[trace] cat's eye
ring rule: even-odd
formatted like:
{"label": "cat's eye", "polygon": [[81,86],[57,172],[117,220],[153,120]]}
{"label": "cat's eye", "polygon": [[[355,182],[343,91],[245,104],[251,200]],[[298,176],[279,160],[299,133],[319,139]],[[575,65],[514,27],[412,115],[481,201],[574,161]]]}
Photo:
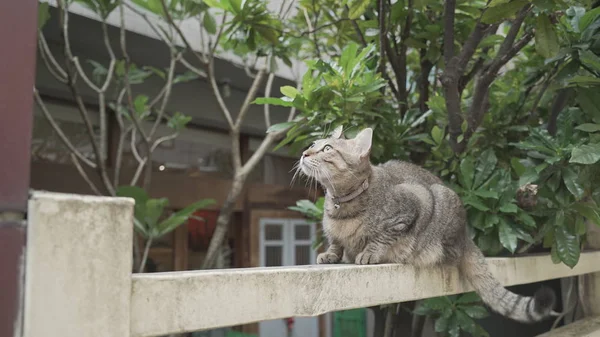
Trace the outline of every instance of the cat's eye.
{"label": "cat's eye", "polygon": [[312,148],[317,144],[313,142],[308,148]]}
{"label": "cat's eye", "polygon": [[323,149],[323,151],[328,151],[332,150],[332,147],[330,145],[326,145]]}

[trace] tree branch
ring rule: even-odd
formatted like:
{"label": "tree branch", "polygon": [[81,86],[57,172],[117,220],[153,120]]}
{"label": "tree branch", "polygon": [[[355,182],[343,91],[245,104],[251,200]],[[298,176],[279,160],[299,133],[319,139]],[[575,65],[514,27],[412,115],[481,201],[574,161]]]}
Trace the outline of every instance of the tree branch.
{"label": "tree branch", "polygon": [[[467,85],[474,77],[483,67],[485,61],[484,57],[479,57],[474,63],[473,65],[467,74],[462,75],[459,80],[459,92],[461,95]],[[485,48],[481,51],[486,55],[489,50],[489,48]]]}
{"label": "tree branch", "polygon": [[378,8],[379,16],[378,14],[379,29],[380,51],[380,58],[378,67],[379,73],[383,73],[385,70],[385,57],[386,55],[385,50],[386,42],[385,44],[387,32],[385,22],[385,7],[384,0],[378,0]]}
{"label": "tree branch", "polygon": [[468,127],[464,137],[467,141],[478,127],[483,119],[488,101],[489,88],[500,68],[506,64],[511,59],[526,45],[530,42],[533,37],[532,32],[527,32],[519,41],[509,48],[507,48],[504,54],[498,53],[490,65],[478,79],[473,93],[472,102],[468,115]]}
{"label": "tree branch", "polygon": [[407,79],[407,52],[408,48],[407,44],[407,40],[410,36],[410,28],[412,24],[413,10],[413,0],[408,0],[407,5],[407,17],[401,33],[401,37],[397,61],[400,72],[396,74],[397,76],[398,92],[400,107],[400,115],[403,117],[408,108],[408,94],[409,92],[406,87]]}
{"label": "tree branch", "polygon": [[[265,98],[269,98],[271,95],[272,86],[275,75],[274,73],[270,73],[268,77],[265,89]],[[270,104],[265,104],[264,107],[264,115],[266,127],[267,129],[271,126],[270,115]]]}
{"label": "tree branch", "polygon": [[481,41],[488,31],[492,30],[497,29],[498,25],[492,25],[492,26],[479,22],[478,22],[468,38],[464,44],[458,57],[457,64],[458,73],[461,75],[463,74],[469,61],[470,61],[478,46]]}
{"label": "tree branch", "polygon": [[133,127],[129,127],[129,128],[123,131],[123,126],[120,126],[120,130],[119,141],[117,148],[116,160],[115,161],[113,183],[114,186],[119,186],[120,178],[120,173],[124,148],[124,144],[127,136],[133,129]]}
{"label": "tree branch", "polygon": [[[314,32],[313,26],[308,15],[307,9],[303,8],[303,14],[306,22],[309,29],[309,35],[313,40],[313,42],[315,50],[315,55],[317,58],[321,58],[321,54],[317,38],[315,33]],[[313,4],[314,4],[314,0],[313,0]]]}
{"label": "tree branch", "polygon": [[60,127],[49,112],[41,97],[38,92],[37,88],[33,88],[34,96],[36,102],[38,106],[42,111],[45,117],[66,147],[80,160],[90,167],[92,168],[96,168],[96,164],[95,164],[84,156],[80,151],[76,149],[72,143],[69,140]]}
{"label": "tree branch", "polygon": [[210,55],[208,66],[208,79],[218,104],[230,128],[234,128],[234,123],[232,117],[232,115],[225,102],[220,92],[219,87],[216,81],[214,71],[214,57]]}
{"label": "tree branch", "polygon": [[435,64],[426,58],[426,50],[421,48],[420,53],[421,62],[420,60],[420,70],[421,68],[419,79],[419,108],[421,112],[426,112],[428,109],[427,103],[429,99],[429,86],[430,88],[429,76],[434,65]]}
{"label": "tree branch", "polygon": [[67,71],[67,82],[85,125],[95,157],[96,163],[96,168],[104,184],[106,189],[110,195],[115,195],[115,191],[108,177],[103,154],[100,152],[99,147],[94,137],[94,133],[92,124],[89,118],[89,114],[75,83],[76,74],[73,70],[73,64],[77,70],[78,63],[72,53],[70,43],[68,27],[68,23],[69,13],[67,8],[62,0],[58,0],[57,2],[61,15],[60,17],[62,21],[61,29],[64,41],[64,51],[67,62],[66,73]]}
{"label": "tree branch", "polygon": [[77,158],[74,154],[75,153],[71,153],[70,156],[71,160],[78,171],[79,173],[90,187],[95,194],[98,195],[102,195],[99,190],[91,180],[79,162]]}
{"label": "tree branch", "polygon": [[[165,0],[160,0],[161,5],[167,21],[172,28],[174,28],[177,33],[188,50],[194,54],[198,59],[201,63],[206,64],[206,60],[203,56],[198,54],[191,46],[184,34],[176,23],[175,23],[165,2]],[[214,51],[210,53],[214,55]],[[224,17],[226,16],[224,13]]]}
{"label": "tree branch", "polygon": [[145,13],[139,10],[130,4],[123,1],[123,4],[129,9],[138,15],[143,18],[143,19],[149,26],[153,31],[165,44],[170,45],[170,41],[169,41],[167,36],[163,36],[159,29],[156,28],[156,27],[151,21]]}
{"label": "tree branch", "polygon": [[38,34],[38,47],[41,56],[49,72],[60,82],[67,85],[67,75],[63,68],[59,64],[54,57],[50,50],[46,40],[41,30]]}
{"label": "tree branch", "polygon": [[139,162],[138,168],[132,180],[131,185],[136,185],[138,178],[141,171],[145,166],[146,170],[143,188],[147,190],[149,187],[151,180],[152,167],[151,154],[150,139],[143,128],[137,115],[133,100],[133,95],[129,78],[129,71],[131,67],[131,61],[127,50],[124,11],[124,5],[121,1],[120,8],[120,45],[123,56],[125,60],[125,70],[124,81],[127,97],[128,112],[135,128],[132,132],[132,151],[134,155],[138,152],[135,146],[135,131],[139,132],[142,138],[142,143],[144,146],[146,153],[146,158],[140,161],[141,157],[137,158]]}
{"label": "tree branch", "polygon": [[[162,95],[162,102],[160,107],[157,113],[156,119],[149,134],[149,138],[152,139],[156,131],[164,116],[165,110],[171,94],[173,84],[175,67],[180,56],[180,54],[176,55],[176,51],[172,48],[170,50],[170,61],[169,68],[165,85],[161,91],[161,93],[164,92],[164,95]],[[151,109],[152,104],[147,108]],[[160,92],[157,98],[161,96]]]}
{"label": "tree branch", "polygon": [[464,146],[458,143],[458,138],[462,132],[461,127],[463,120],[460,103],[460,97],[458,89],[458,82],[460,76],[458,66],[458,60],[454,55],[454,27],[456,0],[447,0],[445,5],[444,16],[444,39],[443,41],[444,59],[446,67],[441,77],[441,81],[443,86],[448,116],[448,127],[450,135],[450,144],[454,152],[458,153],[462,152]]}
{"label": "tree branch", "polygon": [[551,136],[555,136],[557,131],[557,120],[560,113],[566,106],[568,102],[572,92],[572,88],[564,88],[559,90],[552,104],[550,111],[550,115],[547,126],[547,130]]}

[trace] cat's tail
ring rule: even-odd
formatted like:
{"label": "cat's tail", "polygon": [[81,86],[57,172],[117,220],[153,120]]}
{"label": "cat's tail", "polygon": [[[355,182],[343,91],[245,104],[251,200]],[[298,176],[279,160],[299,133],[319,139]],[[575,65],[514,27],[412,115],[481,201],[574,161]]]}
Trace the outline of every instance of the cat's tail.
{"label": "cat's tail", "polygon": [[550,316],[555,304],[556,299],[553,291],[549,288],[543,287],[536,292],[533,297],[522,296],[511,292],[505,289],[490,271],[482,253],[472,240],[468,239],[466,250],[460,265],[461,272],[472,285],[485,303],[494,311],[514,320],[526,323],[531,323],[540,321]]}

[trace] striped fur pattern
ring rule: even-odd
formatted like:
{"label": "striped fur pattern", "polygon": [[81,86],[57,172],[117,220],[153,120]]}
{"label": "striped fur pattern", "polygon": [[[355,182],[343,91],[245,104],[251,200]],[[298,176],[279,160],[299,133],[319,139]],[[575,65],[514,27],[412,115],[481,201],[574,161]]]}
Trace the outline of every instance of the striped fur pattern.
{"label": "striped fur pattern", "polygon": [[[421,167],[401,161],[392,161],[375,166],[370,163],[369,156],[371,147],[372,129],[364,129],[353,139],[347,140],[342,137],[342,130],[340,126],[327,138],[318,140],[302,154],[299,167],[303,174],[318,181],[327,191],[323,224],[325,234],[330,244],[327,251],[317,256],[317,263],[322,264],[346,262],[360,264],[400,263],[423,267],[450,265],[458,266],[462,274],[472,285],[491,309],[514,320],[530,323],[549,317],[554,306],[555,296],[551,289],[542,288],[532,297],[517,295],[505,289],[493,276],[488,268],[482,253],[468,236],[466,225],[466,212],[458,195],[444,184],[440,179]],[[336,205],[332,200],[350,195],[361,187],[366,179],[369,187],[351,200]]]}

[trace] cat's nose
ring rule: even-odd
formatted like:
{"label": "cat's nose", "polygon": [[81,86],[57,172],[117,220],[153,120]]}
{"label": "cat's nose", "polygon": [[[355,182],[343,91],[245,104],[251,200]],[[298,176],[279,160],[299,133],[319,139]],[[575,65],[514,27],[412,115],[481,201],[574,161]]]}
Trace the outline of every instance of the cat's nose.
{"label": "cat's nose", "polygon": [[304,157],[308,157],[311,155],[309,153],[305,152],[303,152],[302,156]]}

